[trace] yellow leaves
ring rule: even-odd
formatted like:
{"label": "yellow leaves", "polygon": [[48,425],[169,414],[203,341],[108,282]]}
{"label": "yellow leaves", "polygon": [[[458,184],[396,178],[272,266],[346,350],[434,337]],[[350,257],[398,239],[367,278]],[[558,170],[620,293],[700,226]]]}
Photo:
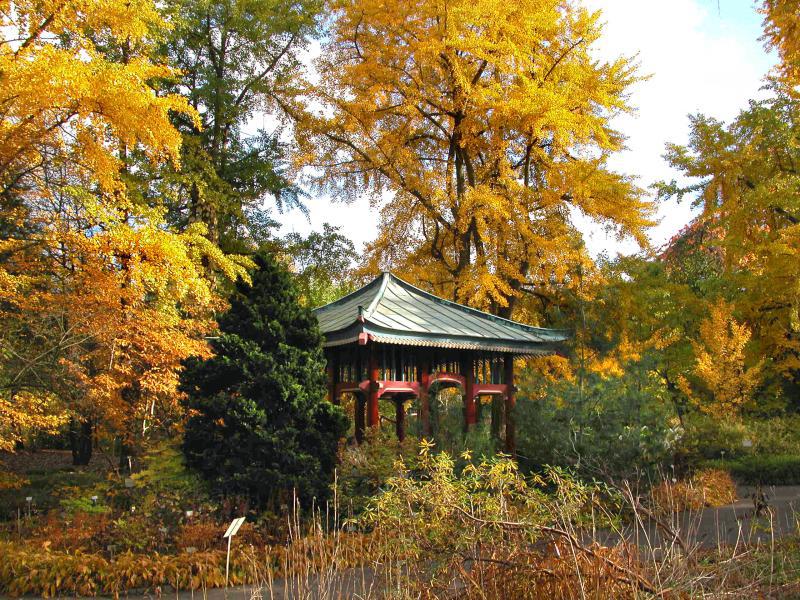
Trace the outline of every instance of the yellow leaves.
{"label": "yellow leaves", "polygon": [[746,348],[751,338],[751,330],[746,324],[740,323],[733,317],[733,306],[720,300],[711,310],[709,317],[700,324],[700,341],[693,343],[695,358],[693,373],[710,396],[710,401],[700,398],[684,376],[679,381],[679,387],[700,409],[709,414],[720,417],[736,417],[744,404],[750,400],[761,379],[762,361],[752,366],[746,366]]}
{"label": "yellow leaves", "polygon": [[450,2],[405,3],[376,0],[331,0],[328,5],[335,15],[330,39],[319,60],[320,83],[307,89],[311,103],[323,109],[315,113],[298,111],[298,170],[311,163],[320,167],[320,181],[348,199],[368,190],[381,209],[381,233],[366,259],[371,268],[390,266],[415,281],[436,282],[437,292],[509,315],[523,282],[563,280],[565,264],[581,254],[570,220],[572,208],[644,243],[652,209],[629,179],[606,169],[606,154],[621,148],[622,138],[609,126],[609,117],[625,107],[625,90],[636,78],[632,61],[622,59],[606,65],[593,59],[590,46],[600,36],[599,15],[555,0],[457,0]]}
{"label": "yellow leaves", "polygon": [[[12,8],[0,20],[5,41],[0,47],[0,72],[4,73],[0,96],[4,109],[0,130],[0,181],[6,181],[17,169],[41,163],[53,151],[71,156],[71,167],[75,174],[97,183],[109,194],[122,190],[119,180],[120,163],[116,155],[121,143],[131,148],[138,145],[154,160],[177,160],[180,137],[169,120],[169,111],[183,113],[196,121],[197,117],[184,98],[172,95],[157,95],[149,82],[172,75],[169,68],[153,63],[143,55],[133,55],[124,63],[108,59],[85,35],[85,31],[104,32],[125,44],[143,41],[160,22],[154,4],[147,0],[124,2],[120,0],[57,0],[33,3],[24,0],[11,3]],[[70,47],[57,46],[54,41],[60,34],[70,34]],[[15,41],[15,32],[19,32],[24,41]]]}
{"label": "yellow leaves", "polygon": [[195,260],[201,259],[207,261],[226,278],[231,281],[235,281],[240,278],[247,283],[251,282],[249,271],[255,266],[252,260],[245,256],[225,254],[205,236],[207,229],[205,224],[198,222],[188,225],[185,232],[181,236],[185,242],[190,255]]}
{"label": "yellow leaves", "polygon": [[780,72],[796,87],[800,83],[800,27],[798,23],[797,4],[795,0],[763,0],[761,12],[765,15],[764,25],[766,42],[773,48],[777,49],[781,58]]}
{"label": "yellow leaves", "polygon": [[[118,597],[122,593],[145,586],[154,589],[169,585],[194,590],[222,587],[225,582],[225,551],[217,550],[172,555],[120,553],[112,561],[97,553],[71,552],[16,543],[0,542],[0,552],[5,559],[0,563],[0,589],[13,596],[32,595],[47,597],[69,594],[80,596],[95,596],[99,594]],[[263,558],[262,549],[235,545],[231,555],[230,580],[232,584],[255,583],[256,573],[252,565]],[[269,548],[273,552],[281,553],[279,548]]]}
{"label": "yellow leaves", "polygon": [[21,439],[30,431],[37,431],[49,433],[54,433],[67,422],[68,416],[60,407],[54,395],[45,393],[35,394],[28,391],[22,391],[6,399],[0,396],[0,451],[10,452],[14,450],[15,442]]}
{"label": "yellow leaves", "polygon": [[118,429],[136,418],[174,417],[178,410],[178,372],[185,357],[209,353],[204,337],[214,329],[213,313],[222,307],[212,272],[231,279],[248,279],[249,258],[226,255],[204,237],[204,227],[194,224],[181,233],[167,227],[159,200],[128,196],[128,181],[137,175],[129,163],[134,152],[156,163],[178,160],[181,136],[171,123],[174,112],[199,124],[199,117],[183,97],[161,93],[153,86],[174,74],[169,67],[152,62],[152,44],[164,24],[153,0],[16,0],[5,2],[0,18],[3,39],[0,44],[0,103],[5,107],[0,122],[0,183],[16,204],[0,206],[0,217],[19,238],[0,241],[0,304],[3,323],[14,322],[26,336],[0,336],[3,350],[18,352],[25,339],[37,339],[32,356],[12,355],[22,366],[15,371],[20,387],[39,364],[25,361],[46,356],[50,387],[62,394],[56,407],[24,395],[0,396],[0,446],[6,447],[27,428],[50,430],[63,423],[62,405]]}
{"label": "yellow leaves", "polygon": [[108,35],[119,41],[128,39],[132,42],[138,42],[153,32],[154,27],[160,24],[160,18],[154,4],[147,0],[134,0],[126,2],[111,0],[100,2],[96,0],[46,0],[40,1],[21,0],[5,3],[15,11],[3,10],[7,18],[12,14],[17,18],[14,24],[18,27],[22,38],[38,40],[43,37],[42,24],[45,23],[46,32],[52,35],[70,35],[80,42],[85,42],[84,36],[90,30],[100,34]]}
{"label": "yellow leaves", "polygon": [[582,350],[589,370],[605,378],[612,377],[622,377],[625,373],[625,369],[631,364],[638,362],[645,351],[652,347],[652,340],[642,341],[632,340],[624,330],[619,334],[619,338],[613,350],[603,354],[587,349]]}
{"label": "yellow leaves", "polygon": [[557,381],[567,381],[574,382],[575,376],[573,366],[567,357],[555,355],[547,355],[526,360],[526,369],[516,369],[523,379],[518,383],[525,397],[537,400],[543,400],[549,397],[551,390],[549,385]]}
{"label": "yellow leaves", "polygon": [[19,489],[29,484],[29,480],[15,473],[7,471],[0,470],[0,491],[7,490]]}

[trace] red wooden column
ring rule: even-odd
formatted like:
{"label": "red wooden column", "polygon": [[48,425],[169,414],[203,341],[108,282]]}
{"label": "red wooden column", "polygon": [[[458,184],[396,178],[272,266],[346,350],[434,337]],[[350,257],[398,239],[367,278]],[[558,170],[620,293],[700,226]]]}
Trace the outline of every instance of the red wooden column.
{"label": "red wooden column", "polygon": [[516,456],[515,420],[514,411],[516,402],[514,380],[514,357],[510,354],[506,354],[504,358],[505,376],[505,384],[507,389],[505,397],[505,452],[513,457]]}
{"label": "red wooden column", "polygon": [[380,420],[378,399],[379,383],[379,371],[378,369],[375,343],[370,344],[369,365],[369,372],[370,382],[367,403],[367,426],[371,428],[379,425]]}
{"label": "red wooden column", "polygon": [[419,394],[420,410],[420,415],[422,431],[422,436],[429,440],[432,436],[430,420],[429,380],[429,366],[426,358],[423,362],[420,368]]}
{"label": "red wooden column", "polygon": [[472,354],[468,353],[461,361],[461,366],[462,374],[465,378],[464,401],[464,426],[466,430],[477,423],[477,412],[474,393],[474,367]]}

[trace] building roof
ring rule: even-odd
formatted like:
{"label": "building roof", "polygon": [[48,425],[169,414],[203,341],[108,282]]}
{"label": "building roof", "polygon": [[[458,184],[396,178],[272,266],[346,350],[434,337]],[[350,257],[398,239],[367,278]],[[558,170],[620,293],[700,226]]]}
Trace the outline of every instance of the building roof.
{"label": "building roof", "polygon": [[567,331],[534,327],[506,319],[437,297],[402,280],[385,271],[381,276],[358,290],[334,302],[314,310],[325,338],[325,346],[335,346],[371,340],[376,342],[445,348],[469,349],[530,355],[554,353],[569,336]]}

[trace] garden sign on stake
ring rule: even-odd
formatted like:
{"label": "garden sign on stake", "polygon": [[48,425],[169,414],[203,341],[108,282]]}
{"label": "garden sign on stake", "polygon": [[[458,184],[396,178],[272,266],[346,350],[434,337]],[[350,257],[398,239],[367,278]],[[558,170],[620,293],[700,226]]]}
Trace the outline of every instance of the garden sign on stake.
{"label": "garden sign on stake", "polygon": [[245,517],[241,517],[233,520],[222,538],[227,538],[227,547],[226,570],[225,586],[228,587],[231,542],[231,538],[236,534],[245,520]]}

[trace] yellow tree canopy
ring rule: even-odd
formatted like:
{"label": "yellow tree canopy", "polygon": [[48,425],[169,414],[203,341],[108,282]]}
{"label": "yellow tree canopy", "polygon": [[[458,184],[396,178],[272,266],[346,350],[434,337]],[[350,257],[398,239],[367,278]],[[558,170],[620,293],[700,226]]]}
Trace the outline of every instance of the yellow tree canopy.
{"label": "yellow tree canopy", "polygon": [[157,199],[145,204],[128,191],[136,173],[129,170],[128,153],[138,152],[153,162],[177,159],[181,138],[170,122],[170,111],[178,111],[195,120],[196,114],[180,96],[159,94],[150,84],[172,72],[148,58],[157,29],[163,25],[152,0],[58,0],[38,2],[0,0],[0,232],[0,447],[7,448],[24,427],[48,428],[60,425],[63,410],[79,418],[97,420],[127,435],[135,418],[148,419],[150,423],[160,415],[176,416],[177,372],[184,357],[207,352],[204,336],[212,329],[212,311],[220,305],[205,267],[215,265],[229,277],[245,276],[246,260],[225,256],[204,238],[204,228],[198,224],[181,233],[167,228]]}
{"label": "yellow tree canopy", "polygon": [[[190,112],[185,99],[174,95],[159,96],[147,83],[153,79],[171,74],[165,66],[152,63],[142,54],[134,51],[140,44],[146,44],[160,22],[154,3],[149,0],[121,1],[47,0],[40,2],[1,0],[0,5],[0,22],[4,40],[0,47],[0,104],[3,110],[0,125],[0,182],[5,192],[33,169],[41,166],[49,153],[69,152],[75,166],[91,174],[107,193],[119,189],[120,162],[116,154],[120,142],[132,147],[140,143],[152,158],[176,157],[180,139],[167,117],[170,110]],[[97,45],[102,44],[123,44],[131,55],[124,61],[110,60]]]}
{"label": "yellow tree canopy", "polygon": [[769,47],[777,49],[781,59],[779,69],[784,76],[796,86],[800,81],[800,17],[798,13],[799,8],[797,0],[764,0],[761,12],[765,15],[764,24],[765,33],[764,38]]}
{"label": "yellow tree canopy", "polygon": [[288,107],[298,118],[298,166],[315,166],[319,183],[334,189],[345,199],[369,191],[382,212],[381,230],[367,257],[370,268],[389,267],[467,303],[509,315],[522,289],[563,281],[570,264],[581,261],[582,244],[570,221],[574,210],[643,243],[651,207],[629,177],[608,169],[607,156],[623,147],[623,137],[609,125],[612,115],[627,110],[626,91],[636,79],[633,61],[623,58],[607,64],[592,57],[592,44],[600,37],[599,15],[562,0],[460,0],[386,3],[379,0],[331,0],[327,8],[336,17],[317,65],[321,81],[308,91],[308,105],[317,109],[300,114],[296,107]]}

